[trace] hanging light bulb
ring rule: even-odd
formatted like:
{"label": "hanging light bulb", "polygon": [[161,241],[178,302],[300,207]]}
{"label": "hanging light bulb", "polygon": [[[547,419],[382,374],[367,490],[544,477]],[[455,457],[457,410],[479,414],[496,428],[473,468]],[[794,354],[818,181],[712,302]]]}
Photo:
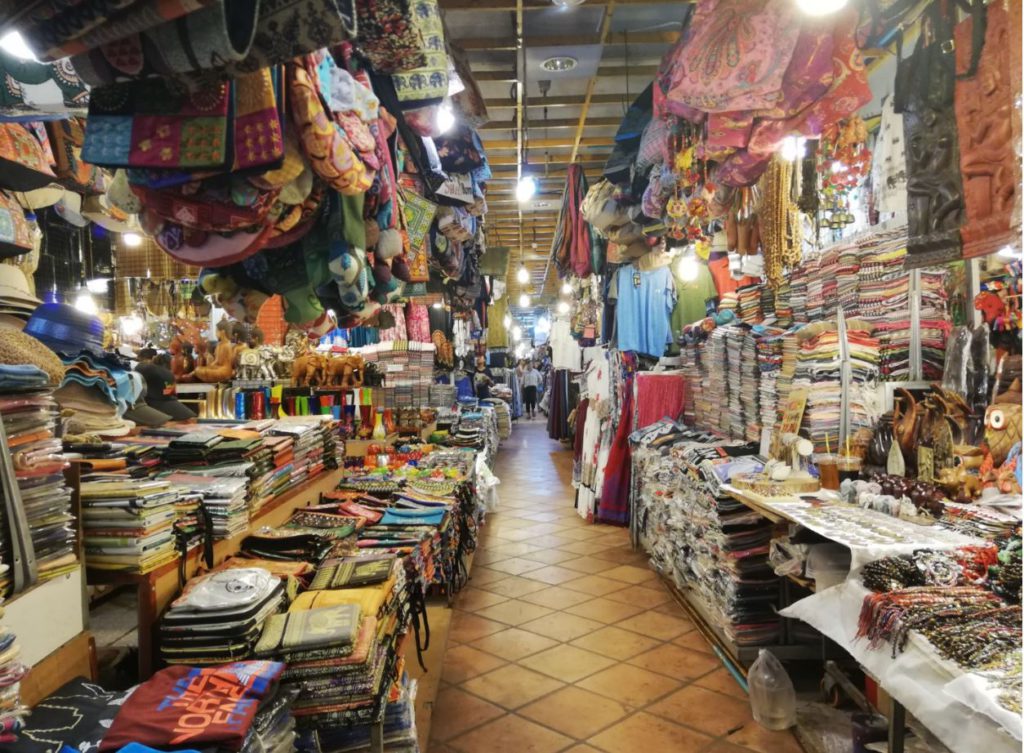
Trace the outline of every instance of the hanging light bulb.
{"label": "hanging light bulb", "polygon": [[76,298],[74,304],[74,308],[88,315],[96,315],[98,312],[98,307],[95,300],[90,292],[86,289],[81,289]]}
{"label": "hanging light bulb", "polygon": [[514,341],[518,342],[522,337],[523,332],[521,327],[517,325],[512,330],[512,336]]}
{"label": "hanging light bulb", "polygon": [[432,308],[436,309],[434,310],[439,310],[443,308],[443,303],[439,302],[436,302],[432,304]]}
{"label": "hanging light bulb", "polygon": [[121,236],[125,246],[133,248],[141,245],[143,240],[141,235],[134,233],[126,233]]}
{"label": "hanging light bulb", "polygon": [[566,280],[561,287],[561,293],[564,295],[571,295],[573,292],[573,288],[571,284]]}
{"label": "hanging light bulb", "polygon": [[697,279],[699,272],[699,263],[695,254],[692,250],[685,253],[679,261],[677,269],[680,278],[684,281],[691,282]]}
{"label": "hanging light bulb", "polygon": [[805,139],[799,137],[791,136],[786,138],[782,141],[780,153],[783,159],[787,161],[792,162],[803,156]]}
{"label": "hanging light bulb", "polygon": [[503,324],[506,330],[510,329],[512,325],[512,319],[509,314],[505,314],[503,320]]}
{"label": "hanging light bulb", "polygon": [[536,194],[537,188],[537,183],[535,178],[529,175],[525,175],[519,179],[516,189],[516,198],[521,203],[529,201]]}
{"label": "hanging light bulb", "polygon": [[526,293],[522,293],[519,297],[519,306],[523,308],[529,308],[531,301],[530,296]]}
{"label": "hanging light bulb", "polygon": [[141,332],[144,325],[142,318],[137,314],[132,314],[119,320],[119,324],[122,336],[126,338],[132,338],[136,336]]}
{"label": "hanging light bulb", "polygon": [[546,316],[541,316],[537,321],[535,325],[535,333],[545,334],[550,333],[551,325],[550,319]]}
{"label": "hanging light bulb", "polygon": [[557,305],[556,309],[559,314],[568,314],[571,308],[570,304],[565,301],[560,301]]}
{"label": "hanging light bulb", "polygon": [[522,284],[528,283],[530,279],[530,274],[527,268],[522,262],[517,272],[517,281]]}
{"label": "hanging light bulb", "polygon": [[12,31],[0,38],[0,49],[19,59],[35,61],[36,57],[28,46],[18,31]]}
{"label": "hanging light bulb", "polygon": [[796,4],[801,11],[807,15],[812,16],[825,16],[836,12],[842,9],[848,4],[848,0],[796,0]]}
{"label": "hanging light bulb", "polygon": [[445,99],[438,108],[436,118],[436,126],[439,133],[444,134],[451,130],[455,126],[456,119],[449,99]]}

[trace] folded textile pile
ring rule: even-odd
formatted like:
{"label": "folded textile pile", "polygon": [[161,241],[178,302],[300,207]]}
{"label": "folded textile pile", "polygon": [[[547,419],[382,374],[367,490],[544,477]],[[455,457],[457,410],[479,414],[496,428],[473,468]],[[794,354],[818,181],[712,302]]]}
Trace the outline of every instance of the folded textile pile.
{"label": "folded textile pile", "polygon": [[[796,337],[799,347],[792,387],[808,389],[808,398],[803,420],[808,436],[815,444],[816,452],[825,452],[829,446],[836,447],[839,440],[841,405],[842,407],[840,340],[835,322],[819,322],[797,332]],[[851,437],[859,428],[872,428],[877,418],[871,407],[870,386],[878,380],[879,362],[879,341],[869,334],[871,325],[861,320],[847,321],[847,339],[851,372],[851,380],[848,391],[848,432]]]}
{"label": "folded textile pile", "polygon": [[[419,749],[416,737],[415,706],[417,683],[406,674],[392,690],[384,713],[383,724],[383,742],[388,753],[416,753]],[[339,727],[333,727],[305,729],[300,731],[296,745],[299,751],[313,753],[372,753],[371,732],[368,726]]]}
{"label": "folded textile pile", "polygon": [[24,725],[28,710],[21,705],[20,692],[20,680],[28,673],[28,668],[18,661],[19,651],[16,634],[3,625],[4,609],[0,598],[0,743],[13,744]]}
{"label": "folded textile pile", "polygon": [[173,528],[179,514],[176,506],[180,496],[174,487],[166,481],[151,481],[143,482],[125,479],[120,481],[113,480],[81,482],[81,491],[84,537],[88,566],[143,574],[177,558]]}
{"label": "folded textile pile", "polygon": [[160,623],[160,648],[162,658],[169,664],[208,666],[250,657],[268,618],[282,609],[285,595],[283,580],[260,568],[234,568],[216,571],[189,581],[182,595],[174,601]]}
{"label": "folded textile pile", "polygon": [[648,521],[641,543],[650,554],[653,566],[694,597],[735,646],[767,645],[779,639],[781,624],[774,610],[779,601],[780,582],[768,562],[772,523],[718,491],[735,470],[748,470],[755,459],[750,448],[689,429],[653,425],[638,438],[632,462],[641,480],[637,497],[638,512]]}
{"label": "folded textile pile", "polygon": [[778,419],[779,401],[779,390],[778,381],[782,366],[783,358],[784,330],[769,328],[755,336],[756,362],[758,377],[758,400],[761,424],[765,428],[773,430]]}
{"label": "folded textile pile", "polygon": [[56,747],[53,738],[54,729],[60,731],[59,743],[75,750],[98,750],[100,744],[130,691],[108,692],[94,682],[81,677],[70,681],[36,704],[25,718],[23,730],[16,741],[8,741],[4,748],[5,753],[52,753]]}
{"label": "folded textile pile", "polygon": [[[31,539],[40,580],[46,580],[68,572],[77,566],[75,547],[74,517],[71,507],[72,492],[64,478],[66,463],[60,439],[55,436],[59,415],[59,407],[49,391],[0,395],[0,417],[3,421],[16,481],[29,529],[25,534]],[[0,546],[0,583],[5,589],[10,578],[8,554]]]}
{"label": "folded textile pile", "polygon": [[190,473],[175,472],[168,475],[165,479],[184,493],[202,495],[203,505],[210,513],[213,524],[213,535],[218,538],[229,538],[242,532],[247,528],[249,520],[249,507],[247,501],[248,479],[244,477],[226,476],[207,476]]}
{"label": "folded textile pile", "polygon": [[275,621],[275,630],[266,637],[267,645],[274,643],[278,626],[286,632],[290,620],[301,626],[322,615],[330,616],[331,630],[321,631],[322,645],[306,647],[295,652],[294,660],[289,660],[284,680],[303,688],[303,694],[292,707],[300,727],[324,729],[368,724],[379,719],[395,678],[401,674],[402,659],[397,642],[408,624],[410,606],[404,566],[397,558],[392,558],[386,578],[378,581],[379,570],[372,585],[325,590],[310,590],[298,596],[289,609],[286,621]]}
{"label": "folded textile pile", "polygon": [[291,730],[286,697],[281,690],[280,679],[285,667],[282,663],[263,661],[242,661],[206,667],[172,666],[159,671],[132,691],[103,736],[98,750],[102,753],[112,753],[131,743],[138,743],[157,749],[174,749],[186,745],[194,749],[218,750],[233,753],[283,753],[294,746],[294,735]]}

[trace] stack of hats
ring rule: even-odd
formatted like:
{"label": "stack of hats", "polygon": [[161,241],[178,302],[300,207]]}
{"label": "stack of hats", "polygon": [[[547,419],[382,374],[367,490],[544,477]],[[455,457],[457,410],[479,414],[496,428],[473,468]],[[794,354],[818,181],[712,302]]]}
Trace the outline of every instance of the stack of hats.
{"label": "stack of hats", "polygon": [[90,481],[82,483],[80,492],[83,509],[84,540],[89,566],[93,567],[144,574],[176,558],[173,527],[178,515],[176,508],[179,495],[167,481],[142,482],[126,479],[120,480]]}
{"label": "stack of hats", "polygon": [[15,328],[0,324],[0,393],[18,392],[56,386],[61,382],[64,372],[64,367],[59,358],[39,340]]}
{"label": "stack of hats", "polygon": [[26,275],[20,268],[11,264],[4,263],[0,265],[0,323],[9,324],[21,328],[34,311],[42,302],[32,294]]}
{"label": "stack of hats", "polygon": [[172,603],[160,626],[161,655],[168,664],[208,666],[250,656],[268,618],[281,610],[285,596],[285,585],[281,579],[260,568],[237,568],[212,572],[189,582],[182,596]]}

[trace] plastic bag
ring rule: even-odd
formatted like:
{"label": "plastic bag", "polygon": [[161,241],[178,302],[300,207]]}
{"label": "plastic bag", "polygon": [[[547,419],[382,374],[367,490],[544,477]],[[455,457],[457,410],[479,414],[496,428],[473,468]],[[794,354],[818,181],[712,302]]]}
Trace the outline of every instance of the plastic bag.
{"label": "plastic bag", "polygon": [[796,724],[796,700],[794,687],[785,669],[779,660],[768,649],[761,649],[757,658],[748,672],[748,689],[753,717],[762,726],[771,730],[785,730]]}

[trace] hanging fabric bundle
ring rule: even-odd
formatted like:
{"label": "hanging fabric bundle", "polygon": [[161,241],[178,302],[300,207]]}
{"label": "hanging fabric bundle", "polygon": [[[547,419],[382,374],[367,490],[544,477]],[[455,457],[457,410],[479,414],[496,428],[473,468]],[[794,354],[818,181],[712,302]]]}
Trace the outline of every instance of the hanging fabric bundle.
{"label": "hanging fabric bundle", "polygon": [[[1010,65],[1011,50],[1021,45],[1020,3],[1009,3],[1017,7],[1016,27],[1004,0],[980,8],[980,17],[985,18],[984,45],[977,62],[977,72],[957,79],[955,87],[955,110],[960,142],[960,167],[964,193],[964,224],[961,230],[964,258],[985,255],[1019,239],[1019,229],[1013,229],[1013,211],[1019,204],[1020,166],[1012,126],[1014,102],[1019,100],[1019,77],[1013,74]],[[979,22],[977,14],[960,23],[955,30],[957,73],[966,74],[974,58],[975,27]],[[1017,81],[1017,99],[1014,95],[1013,80]]]}
{"label": "hanging fabric bundle", "polygon": [[903,114],[908,176],[908,242],[906,267],[910,269],[951,261],[961,257],[959,230],[963,214],[963,191],[960,177],[958,139],[953,107],[955,70],[954,45],[951,18],[955,12],[949,0],[939,0],[925,11],[922,32],[914,51],[908,59],[902,57],[902,37],[898,38],[897,52],[898,56],[894,101],[896,111]]}

